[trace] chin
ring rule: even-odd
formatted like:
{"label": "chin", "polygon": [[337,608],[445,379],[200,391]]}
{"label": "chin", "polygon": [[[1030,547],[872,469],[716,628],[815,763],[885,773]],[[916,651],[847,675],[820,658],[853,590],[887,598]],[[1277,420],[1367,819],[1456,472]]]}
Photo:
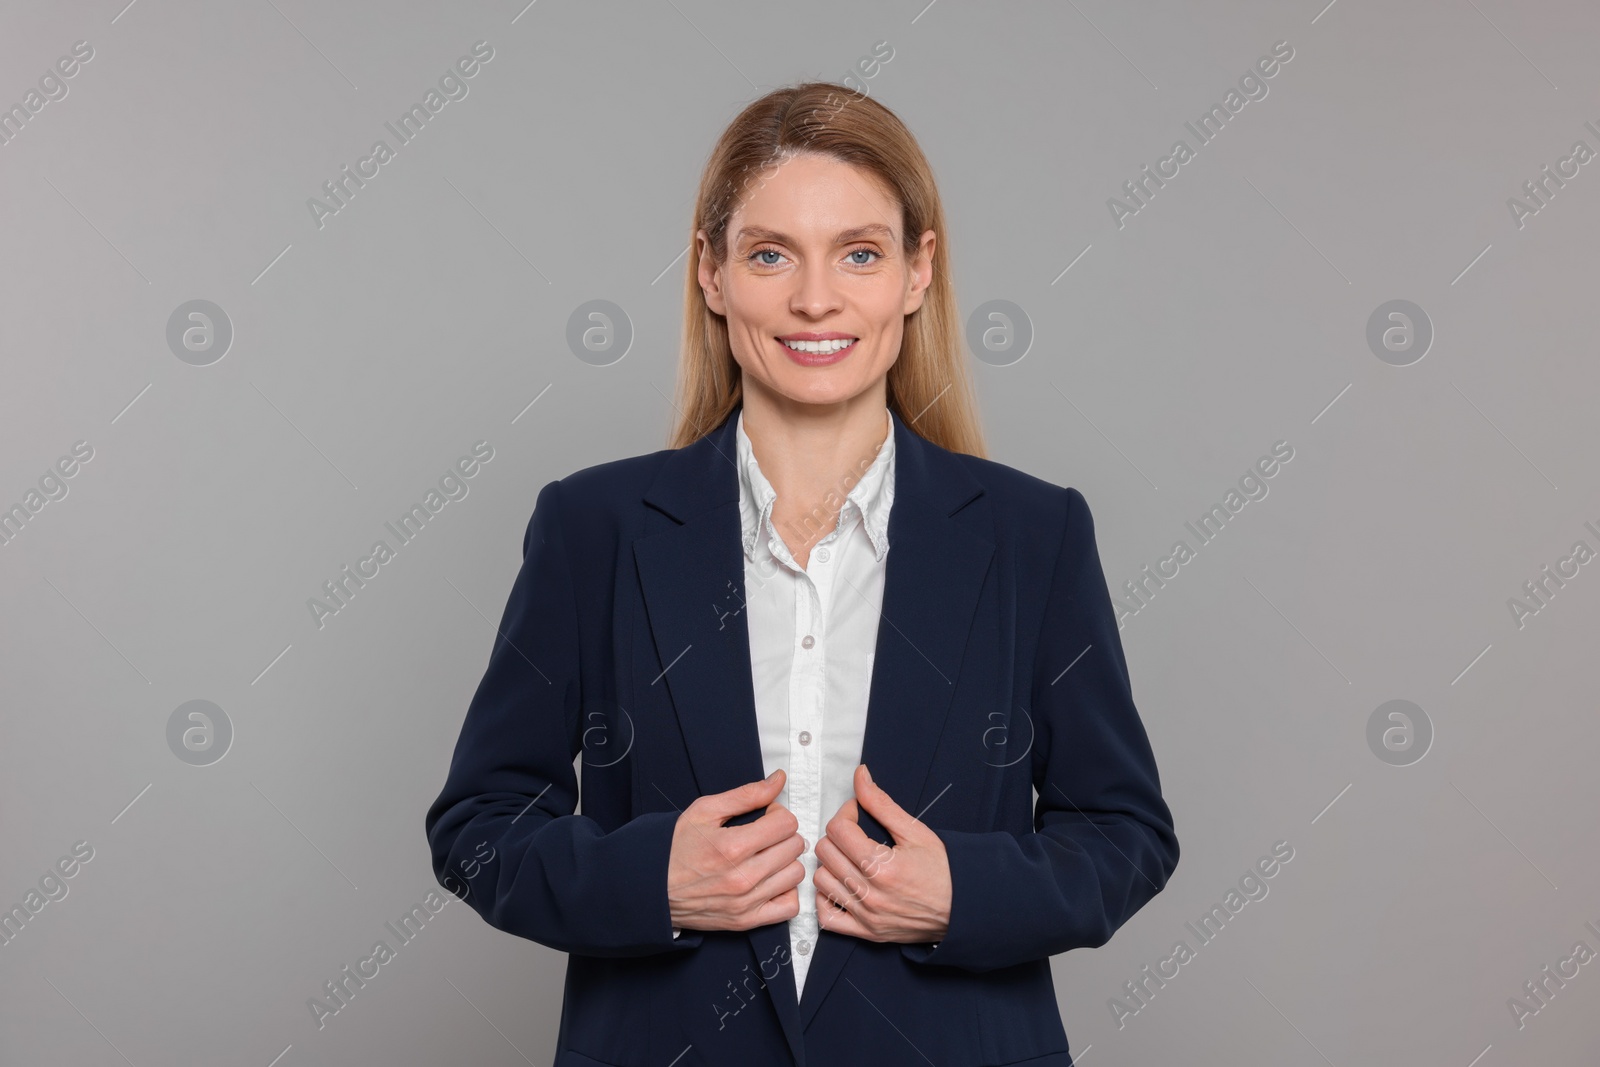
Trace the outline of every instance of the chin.
{"label": "chin", "polygon": [[824,386],[800,387],[785,391],[787,395],[799,402],[820,405],[829,405],[842,403],[852,400],[866,390],[868,383],[830,384]]}

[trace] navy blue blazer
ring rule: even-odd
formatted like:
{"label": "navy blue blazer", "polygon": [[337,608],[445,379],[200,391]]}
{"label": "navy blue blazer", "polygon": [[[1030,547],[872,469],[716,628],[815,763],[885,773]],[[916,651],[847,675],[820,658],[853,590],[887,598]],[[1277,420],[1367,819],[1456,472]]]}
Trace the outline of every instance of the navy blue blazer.
{"label": "navy blue blazer", "polygon": [[[1071,1066],[1048,957],[1075,948],[1100,946],[1168,882],[1180,850],[1136,705],[1087,505],[1080,492],[925,441],[894,415],[896,495],[862,757],[879,786],[936,832],[948,849],[953,895],[948,931],[939,943],[879,943],[822,930],[798,1001],[785,922],[746,931],[685,931],[674,940],[665,883],[676,820],[693,799],[764,778],[746,622],[735,440],[737,411],[695,444],[590,467],[542,488],[524,538],[522,564],[426,830],[436,876],[495,927],[569,954],[554,1067],[909,1064]],[[893,840],[864,809],[859,824],[876,842]]]}

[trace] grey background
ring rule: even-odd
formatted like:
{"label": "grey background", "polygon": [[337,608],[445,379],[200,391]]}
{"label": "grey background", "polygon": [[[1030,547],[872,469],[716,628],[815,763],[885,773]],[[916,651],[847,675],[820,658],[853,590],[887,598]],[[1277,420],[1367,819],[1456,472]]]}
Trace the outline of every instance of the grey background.
{"label": "grey background", "polygon": [[[1127,624],[1122,637],[1184,851],[1172,883],[1102,948],[1054,958],[1062,1018],[1082,1063],[1571,1064],[1600,1053],[1600,963],[1590,963],[1520,1029],[1506,1003],[1600,924],[1594,696],[1600,565],[1587,565],[1520,629],[1506,602],[1600,523],[1593,420],[1600,162],[1589,164],[1519,229],[1506,202],[1600,123],[1600,11],[1572,2],[977,4],[486,3],[112,2],[12,6],[0,21],[0,104],[19,100],[79,39],[95,55],[0,153],[6,253],[0,261],[0,504],[9,509],[80,439],[94,455],[1,553],[5,708],[0,760],[0,902],[10,908],[80,839],[95,855],[0,954],[0,1062],[23,1064],[547,1064],[554,1049],[564,957],[495,931],[454,901],[320,1031],[305,1003],[433,887],[422,829],[510,588],[536,489],[583,466],[664,447],[671,411],[689,205],[707,151],[731,116],[762,91],[803,78],[841,81],[883,40],[894,53],[864,84],[917,134],[942,183],[963,316],[996,299],[1021,307],[1035,336],[1023,360],[974,363],[993,457],[1086,494],[1112,592],[1155,561],[1279,439],[1295,458]],[[469,86],[320,230],[305,204],[480,39],[495,49]],[[305,605],[481,439],[495,458],[321,630]],[[1295,57],[1121,229],[1106,204],[1282,39]],[[1393,367],[1367,347],[1367,317],[1396,298],[1424,308],[1436,335],[1424,359]],[[1368,749],[1368,717],[1395,698],[1416,702],[1435,732],[1425,759],[1394,767]],[[624,308],[634,335],[625,358],[597,367],[567,347],[568,316],[595,298]],[[167,747],[173,710],[199,698],[223,708],[235,734],[223,760],[193,767]],[[199,298],[223,308],[235,336],[219,362],[190,366],[165,341],[173,310]],[[1203,948],[1187,930],[1278,840],[1295,857]],[[1196,956],[1120,1028],[1107,1002],[1182,937]]]}

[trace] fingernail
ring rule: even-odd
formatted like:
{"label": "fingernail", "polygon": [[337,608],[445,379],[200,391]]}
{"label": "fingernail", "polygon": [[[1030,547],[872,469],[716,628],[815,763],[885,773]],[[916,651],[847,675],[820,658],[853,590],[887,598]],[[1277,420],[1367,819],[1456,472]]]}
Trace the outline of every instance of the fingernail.
{"label": "fingernail", "polygon": [[864,763],[860,766],[866,771],[866,775],[868,782],[872,781],[871,773]]}
{"label": "fingernail", "polygon": [[776,781],[780,771],[776,770],[764,780],[769,783]]}

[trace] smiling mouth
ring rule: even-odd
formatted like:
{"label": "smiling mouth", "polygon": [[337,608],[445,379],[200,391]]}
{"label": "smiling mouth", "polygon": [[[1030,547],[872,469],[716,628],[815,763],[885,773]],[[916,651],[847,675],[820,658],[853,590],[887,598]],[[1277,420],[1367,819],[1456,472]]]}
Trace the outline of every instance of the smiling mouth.
{"label": "smiling mouth", "polygon": [[779,342],[794,352],[810,356],[825,356],[835,354],[854,345],[860,338],[849,338],[818,341],[786,340],[778,337]]}

